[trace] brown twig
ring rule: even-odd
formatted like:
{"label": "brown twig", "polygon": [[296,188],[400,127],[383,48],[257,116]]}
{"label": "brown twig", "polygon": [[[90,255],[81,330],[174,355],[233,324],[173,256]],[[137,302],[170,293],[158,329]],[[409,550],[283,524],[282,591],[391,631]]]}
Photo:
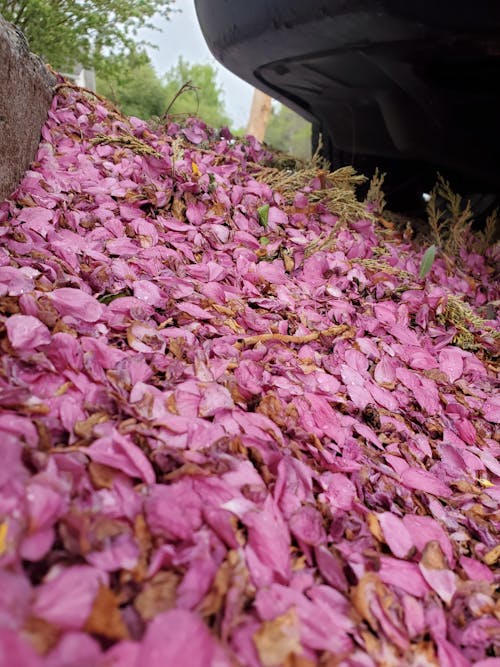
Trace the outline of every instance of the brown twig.
{"label": "brown twig", "polygon": [[340,336],[351,329],[346,325],[334,325],[323,331],[317,331],[304,335],[293,335],[274,333],[270,333],[262,334],[246,337],[235,343],[236,348],[245,345],[254,345],[271,341],[274,341],[293,344],[305,344],[316,340],[322,336]]}
{"label": "brown twig", "polygon": [[196,115],[198,111],[200,102],[198,92],[198,87],[193,85],[192,81],[186,81],[180,88],[176,93],[173,98],[168,105],[162,117],[163,120],[167,119],[170,111],[174,104],[180,96],[187,92],[194,92],[196,96],[197,104],[197,112],[193,115]]}

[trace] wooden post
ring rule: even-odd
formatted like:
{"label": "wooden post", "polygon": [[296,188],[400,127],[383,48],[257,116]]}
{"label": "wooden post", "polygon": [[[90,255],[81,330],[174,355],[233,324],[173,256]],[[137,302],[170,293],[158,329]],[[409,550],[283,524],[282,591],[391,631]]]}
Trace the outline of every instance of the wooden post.
{"label": "wooden post", "polygon": [[19,30],[0,16],[0,201],[12,193],[35,156],[40,140],[40,132],[47,115],[53,96],[53,88],[56,81],[39,58],[30,53],[26,40]]}
{"label": "wooden post", "polygon": [[249,120],[247,128],[247,133],[255,136],[259,141],[263,141],[271,113],[271,97],[257,89],[254,90]]}

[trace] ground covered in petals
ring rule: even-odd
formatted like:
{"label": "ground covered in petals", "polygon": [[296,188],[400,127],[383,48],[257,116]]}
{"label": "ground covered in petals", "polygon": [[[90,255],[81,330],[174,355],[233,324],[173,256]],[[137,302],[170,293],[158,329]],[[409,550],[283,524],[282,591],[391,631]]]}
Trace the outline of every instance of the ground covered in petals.
{"label": "ground covered in petals", "polygon": [[421,272],[424,245],[381,213],[375,204],[362,205],[353,197],[357,178],[349,168],[332,174],[317,167],[291,195],[288,168],[272,166],[273,156],[252,139],[234,141],[228,132],[215,133],[196,120],[151,129],[139,119],[124,119],[101,100],[62,84],[54,99],[35,163],[11,198],[0,204],[0,662],[31,667],[235,667],[499,666],[500,620],[495,577],[499,559],[500,449],[498,375],[498,245],[481,251],[467,228],[454,257],[442,252]]}

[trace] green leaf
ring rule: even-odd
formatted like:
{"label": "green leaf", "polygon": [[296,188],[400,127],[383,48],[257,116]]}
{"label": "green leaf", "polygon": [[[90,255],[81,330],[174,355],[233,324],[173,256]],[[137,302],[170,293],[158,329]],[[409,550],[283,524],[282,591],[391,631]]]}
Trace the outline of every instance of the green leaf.
{"label": "green leaf", "polygon": [[270,243],[270,239],[268,237],[264,236],[261,236],[259,240],[262,245],[266,246]]}
{"label": "green leaf", "polygon": [[257,209],[258,214],[259,222],[264,228],[267,228],[268,224],[269,204],[265,204]]}
{"label": "green leaf", "polygon": [[106,294],[100,295],[97,299],[101,304],[107,305],[117,299],[129,296],[133,293],[127,289],[119,293]]}
{"label": "green leaf", "polygon": [[437,250],[436,246],[432,245],[427,249],[422,258],[419,274],[419,278],[421,279],[425,278],[430,271],[434,262]]}

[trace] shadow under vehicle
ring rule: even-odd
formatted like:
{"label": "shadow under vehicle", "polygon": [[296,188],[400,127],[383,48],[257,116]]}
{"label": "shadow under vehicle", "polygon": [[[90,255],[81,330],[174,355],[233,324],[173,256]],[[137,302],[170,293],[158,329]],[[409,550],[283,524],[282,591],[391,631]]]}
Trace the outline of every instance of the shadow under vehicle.
{"label": "shadow under vehicle", "polygon": [[349,163],[369,176],[377,166],[387,173],[385,188],[392,209],[410,211],[422,207],[422,194],[432,188],[438,171],[450,181],[454,189],[471,198],[479,214],[500,201],[500,2],[493,0],[462,1],[340,0],[194,0],[201,28],[212,54],[233,73],[287,105],[313,123],[313,149],[322,134],[323,154],[335,168]]}

